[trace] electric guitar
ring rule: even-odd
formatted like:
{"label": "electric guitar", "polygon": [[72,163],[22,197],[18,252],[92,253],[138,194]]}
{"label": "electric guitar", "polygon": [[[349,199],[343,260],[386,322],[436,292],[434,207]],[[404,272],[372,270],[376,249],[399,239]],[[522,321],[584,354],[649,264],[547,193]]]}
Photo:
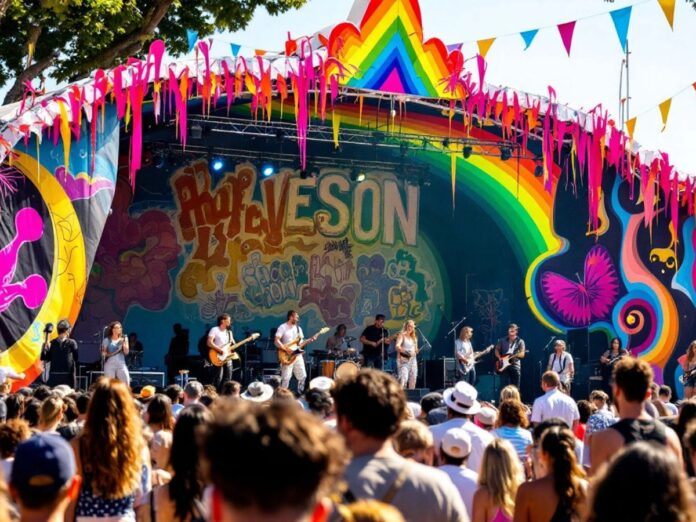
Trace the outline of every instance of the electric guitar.
{"label": "electric guitar", "polygon": [[298,356],[303,354],[304,352],[303,348],[308,344],[316,340],[320,336],[330,331],[330,327],[323,327],[313,336],[307,339],[303,340],[301,336],[299,336],[285,345],[285,350],[281,349],[278,349],[278,357],[280,364],[285,366],[293,363]]}
{"label": "electric guitar", "polygon": [[491,345],[481,351],[475,352],[466,358],[468,360],[464,361],[460,359],[457,360],[460,372],[463,373],[468,373],[480,360],[484,356],[489,353],[494,349],[495,345]]}
{"label": "electric guitar", "polygon": [[524,357],[522,350],[515,350],[514,353],[501,356],[501,358],[495,362],[495,369],[497,373],[501,373],[511,366],[515,360],[520,359]]}
{"label": "electric guitar", "polygon": [[682,385],[684,384],[692,377],[696,374],[696,367],[695,367],[688,371],[685,371],[679,378],[679,380]]}
{"label": "electric guitar", "polygon": [[254,333],[245,339],[234,344],[230,343],[225,344],[221,349],[223,353],[220,353],[213,349],[209,349],[209,359],[214,366],[221,367],[231,360],[238,360],[239,356],[236,350],[240,347],[247,343],[255,340],[260,337],[260,333]]}

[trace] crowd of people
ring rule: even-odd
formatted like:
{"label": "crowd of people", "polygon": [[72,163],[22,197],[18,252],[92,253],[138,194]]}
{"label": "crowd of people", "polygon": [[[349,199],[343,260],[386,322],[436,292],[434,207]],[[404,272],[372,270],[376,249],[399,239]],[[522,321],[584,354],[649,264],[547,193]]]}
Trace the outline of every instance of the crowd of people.
{"label": "crowd of people", "polygon": [[409,402],[396,378],[373,368],[343,379],[314,378],[300,398],[276,383],[253,382],[245,391],[236,381],[224,382],[219,396],[215,388],[192,380],[182,389],[174,384],[160,391],[148,385],[135,394],[121,381],[102,377],[86,391],[74,390],[65,384],[10,391],[6,384],[0,391],[0,520],[53,521],[351,521],[388,522],[411,521],[537,522],[588,521],[696,521],[696,502],[691,483],[696,457],[696,399],[672,405],[670,388],[654,386],[652,368],[643,361],[627,357],[615,364],[611,399],[599,389],[578,404],[559,390],[559,375],[550,370],[541,377],[541,394],[530,407],[522,402],[514,384],[503,388],[498,405],[479,401],[476,389],[466,381],[423,397],[420,403]]}

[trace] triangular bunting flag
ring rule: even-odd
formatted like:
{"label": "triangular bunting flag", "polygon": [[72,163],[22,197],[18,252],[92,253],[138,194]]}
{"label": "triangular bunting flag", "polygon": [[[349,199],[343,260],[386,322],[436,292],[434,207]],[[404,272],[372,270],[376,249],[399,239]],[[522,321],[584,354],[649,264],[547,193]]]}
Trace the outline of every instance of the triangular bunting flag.
{"label": "triangular bunting flag", "polygon": [[628,134],[630,139],[633,139],[634,132],[637,120],[637,117],[633,117],[626,121],[626,126]]}
{"label": "triangular bunting flag", "polygon": [[266,50],[259,49],[255,49],[255,55],[258,56],[263,56],[268,53],[267,52]]}
{"label": "triangular bunting flag", "polygon": [[494,37],[477,41],[479,52],[480,55],[485,58],[487,53],[492,45],[496,38]]}
{"label": "triangular bunting flag", "polygon": [[451,44],[446,46],[448,52],[450,53],[453,51],[457,50],[461,50],[463,43],[454,43],[456,44]]}
{"label": "triangular bunting flag", "polygon": [[672,98],[668,98],[668,99],[659,104],[659,107],[662,119],[663,125],[662,131],[666,130],[665,129],[670,109]]}
{"label": "triangular bunting flag", "polygon": [[613,22],[623,51],[626,52],[627,42],[627,36],[632,9],[632,5],[627,7],[609,12]]}
{"label": "triangular bunting flag", "polygon": [[534,30],[530,30],[522,32],[520,34],[523,39],[525,43],[525,50],[528,49],[535,37],[539,30],[537,29],[532,29]]}
{"label": "triangular bunting flag", "polygon": [[671,28],[673,29],[674,16],[676,0],[657,0]]}
{"label": "triangular bunting flag", "polygon": [[570,56],[570,53],[573,35],[575,25],[577,21],[566,22],[557,26],[565,48],[567,52],[568,56]]}
{"label": "triangular bunting flag", "polygon": [[188,50],[189,53],[193,50],[198,39],[198,32],[193,30],[187,30]]}
{"label": "triangular bunting flag", "polygon": [[236,57],[238,56],[239,52],[241,49],[241,45],[233,44],[232,42],[231,47],[231,51],[233,56]]}

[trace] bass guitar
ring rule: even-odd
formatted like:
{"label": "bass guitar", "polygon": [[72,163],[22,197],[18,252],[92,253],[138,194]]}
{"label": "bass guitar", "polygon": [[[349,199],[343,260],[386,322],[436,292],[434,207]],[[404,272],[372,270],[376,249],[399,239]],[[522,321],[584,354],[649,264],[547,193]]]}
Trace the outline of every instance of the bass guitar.
{"label": "bass guitar", "polygon": [[509,367],[513,364],[513,362],[524,357],[524,355],[521,350],[517,351],[517,350],[512,354],[503,355],[500,359],[496,361],[495,365],[495,369],[497,373],[501,373],[505,371]]}
{"label": "bass guitar", "polygon": [[478,363],[479,363],[481,358],[492,351],[496,345],[491,345],[483,350],[478,352],[474,352],[473,355],[469,356],[466,361],[462,361],[458,359],[458,365],[461,373],[467,373]]}
{"label": "bass guitar", "polygon": [[278,349],[278,357],[280,364],[285,366],[293,363],[298,356],[303,354],[304,352],[303,348],[308,344],[316,340],[320,336],[330,331],[329,327],[323,327],[313,336],[307,339],[303,340],[301,336],[299,336],[285,345],[285,350],[281,349]]}
{"label": "bass guitar", "polygon": [[229,343],[226,344],[221,348],[222,354],[213,349],[209,349],[209,358],[212,364],[217,367],[221,367],[231,360],[238,360],[239,356],[236,349],[260,337],[260,333],[254,333],[242,341],[233,344]]}

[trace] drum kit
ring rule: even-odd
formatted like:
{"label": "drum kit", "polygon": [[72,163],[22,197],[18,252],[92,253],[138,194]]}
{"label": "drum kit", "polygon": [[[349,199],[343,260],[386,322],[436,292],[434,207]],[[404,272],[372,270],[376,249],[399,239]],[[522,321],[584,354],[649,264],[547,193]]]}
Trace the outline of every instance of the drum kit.
{"label": "drum kit", "polygon": [[334,379],[344,378],[356,375],[360,371],[361,365],[361,357],[357,350],[353,348],[349,348],[344,350],[328,351],[315,350],[312,355],[315,375],[320,375]]}

